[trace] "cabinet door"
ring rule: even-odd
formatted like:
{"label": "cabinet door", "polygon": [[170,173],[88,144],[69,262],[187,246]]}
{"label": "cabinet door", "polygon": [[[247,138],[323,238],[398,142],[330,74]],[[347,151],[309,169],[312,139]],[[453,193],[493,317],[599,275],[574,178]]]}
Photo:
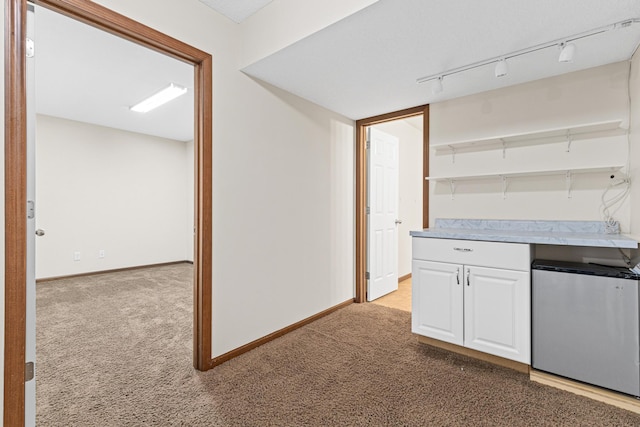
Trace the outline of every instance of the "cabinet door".
{"label": "cabinet door", "polygon": [[413,260],[412,267],[412,332],[429,337],[459,345],[463,345],[463,265],[440,263],[418,260]]}
{"label": "cabinet door", "polygon": [[525,363],[530,364],[530,276],[529,272],[465,266],[464,274],[464,327],[465,334],[464,343],[466,347]]}

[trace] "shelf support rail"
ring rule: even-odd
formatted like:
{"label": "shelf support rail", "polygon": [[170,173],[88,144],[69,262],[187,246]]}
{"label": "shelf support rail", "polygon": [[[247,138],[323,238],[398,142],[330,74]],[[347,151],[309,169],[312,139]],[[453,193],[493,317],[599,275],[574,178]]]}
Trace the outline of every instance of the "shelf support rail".
{"label": "shelf support rail", "polygon": [[500,138],[500,140],[502,143],[502,156],[504,160],[506,157],[506,142],[504,138]]}
{"label": "shelf support rail", "polygon": [[573,178],[572,173],[570,170],[566,172],[566,186],[567,196],[568,198],[572,198],[572,193],[571,195],[572,187],[572,180]]}
{"label": "shelf support rail", "polygon": [[456,185],[454,180],[452,179],[449,180],[450,185],[451,199],[454,200],[455,191],[455,187]]}
{"label": "shelf support rail", "polygon": [[506,199],[506,192],[508,185],[508,180],[507,176],[503,175],[501,176],[502,182],[502,198],[505,199]]}
{"label": "shelf support rail", "polygon": [[450,150],[451,148],[452,156],[452,163],[455,164],[455,160],[456,152],[455,146],[451,145],[449,145]]}
{"label": "shelf support rail", "polygon": [[566,152],[570,152],[571,151],[572,137],[570,130],[567,130],[565,136],[565,138],[567,142],[567,148]]}

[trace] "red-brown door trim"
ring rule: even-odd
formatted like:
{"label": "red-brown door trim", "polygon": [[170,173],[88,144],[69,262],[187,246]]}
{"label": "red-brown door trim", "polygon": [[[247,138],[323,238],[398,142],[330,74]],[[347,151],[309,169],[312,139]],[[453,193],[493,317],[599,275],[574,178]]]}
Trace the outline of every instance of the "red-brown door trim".
{"label": "red-brown door trim", "polygon": [[355,276],[356,281],[355,302],[359,303],[366,302],[366,252],[367,245],[366,214],[367,198],[366,129],[369,126],[416,116],[423,115],[423,176],[422,180],[423,196],[423,228],[428,228],[429,196],[429,186],[424,177],[428,176],[429,170],[429,105],[424,105],[356,121],[356,183],[355,206],[356,215],[355,222]]}
{"label": "red-brown door trim", "polygon": [[[26,132],[25,37],[27,0],[5,0],[5,244],[4,405],[3,422],[6,427],[23,426],[25,405],[24,384],[26,327],[25,322],[26,294]],[[194,137],[195,155],[195,226],[196,230],[194,260],[194,368],[201,370],[211,369],[212,208],[212,56],[88,0],[34,0],[37,4],[185,62],[194,65],[195,117]]]}

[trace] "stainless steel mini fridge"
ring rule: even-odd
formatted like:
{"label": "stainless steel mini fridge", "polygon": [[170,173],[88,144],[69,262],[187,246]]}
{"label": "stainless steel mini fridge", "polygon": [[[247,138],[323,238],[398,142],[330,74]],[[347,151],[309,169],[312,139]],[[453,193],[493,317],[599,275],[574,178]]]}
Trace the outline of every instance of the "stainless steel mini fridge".
{"label": "stainless steel mini fridge", "polygon": [[532,368],[636,396],[640,396],[640,356],[639,277],[627,269],[595,265],[542,260],[535,260],[532,267]]}

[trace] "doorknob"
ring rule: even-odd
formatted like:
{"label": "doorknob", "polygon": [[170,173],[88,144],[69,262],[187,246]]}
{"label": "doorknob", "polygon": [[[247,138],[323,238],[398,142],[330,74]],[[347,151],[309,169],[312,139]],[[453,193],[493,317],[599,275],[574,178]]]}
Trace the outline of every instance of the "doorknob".
{"label": "doorknob", "polygon": [[37,229],[35,232],[36,235],[39,236],[43,236],[45,235],[45,231],[41,229]]}
{"label": "doorknob", "polygon": [[396,219],[395,222],[396,225],[401,224],[402,224],[402,220]]}

